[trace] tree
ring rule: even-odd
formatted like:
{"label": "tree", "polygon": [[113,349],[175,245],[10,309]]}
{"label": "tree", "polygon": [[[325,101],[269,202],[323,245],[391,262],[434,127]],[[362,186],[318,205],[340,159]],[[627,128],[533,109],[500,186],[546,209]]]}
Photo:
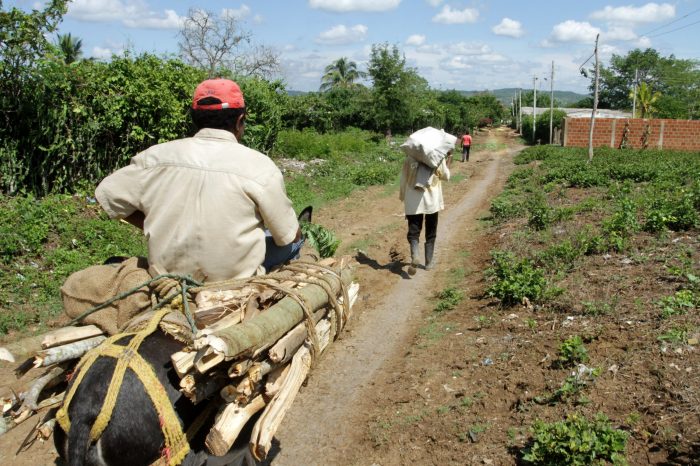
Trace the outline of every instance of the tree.
{"label": "tree", "polygon": [[74,37],[69,33],[64,35],[60,34],[57,35],[58,40],[57,44],[62,54],[65,63],[69,64],[79,60],[82,55],[82,40]]}
{"label": "tree", "polygon": [[[21,131],[16,121],[29,99],[23,97],[32,95],[34,65],[42,58],[51,47],[46,37],[55,30],[66,11],[67,0],[52,0],[41,10],[34,9],[28,14],[17,8],[6,11],[0,10],[0,110],[3,122],[0,126],[0,141],[12,141],[17,130]],[[0,142],[0,149],[4,145]]]}
{"label": "tree", "polygon": [[383,131],[411,129],[423,116],[417,113],[428,110],[419,104],[427,97],[428,89],[428,83],[413,69],[406,69],[406,59],[402,57],[397,46],[390,47],[386,44],[372,45],[372,50],[367,71],[373,83],[372,94],[372,104],[376,129]]}
{"label": "tree", "polygon": [[320,91],[325,92],[337,88],[351,88],[358,84],[355,82],[365,76],[365,73],[358,71],[356,63],[347,59],[346,57],[342,57],[337,60],[326,67],[322,79],[322,83],[320,87]]}
{"label": "tree", "polygon": [[190,9],[179,34],[180,38],[179,46],[182,59],[186,62],[206,71],[210,77],[218,76],[221,70],[230,70],[234,75],[253,76],[268,78],[279,69],[279,58],[277,54],[265,46],[253,44],[251,32],[242,29],[237,18],[229,13],[224,13],[220,17],[209,11],[198,9]]}
{"label": "tree", "polygon": [[601,67],[600,73],[599,108],[632,109],[632,95],[630,91],[634,88],[635,78],[637,83],[645,83],[660,93],[655,104],[658,118],[684,118],[691,119],[700,117],[700,62],[693,60],[678,59],[673,55],[663,57],[654,49],[649,48],[643,51],[639,49],[632,50],[625,56],[613,54],[608,67]]}
{"label": "tree", "polygon": [[637,91],[637,100],[639,108],[641,112],[640,118],[652,117],[656,110],[655,105],[661,96],[660,92],[656,92],[652,90],[651,86],[644,82],[639,84]]}

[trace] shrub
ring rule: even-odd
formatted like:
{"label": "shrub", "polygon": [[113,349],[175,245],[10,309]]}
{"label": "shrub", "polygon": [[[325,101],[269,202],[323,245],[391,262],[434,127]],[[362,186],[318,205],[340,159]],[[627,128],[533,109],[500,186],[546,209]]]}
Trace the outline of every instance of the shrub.
{"label": "shrub", "polygon": [[558,361],[563,366],[571,367],[579,363],[584,363],[588,361],[589,357],[586,349],[580,336],[573,336],[564,341],[560,346],[559,351],[559,356]]}
{"label": "shrub", "polygon": [[500,221],[506,220],[510,218],[517,217],[520,213],[522,209],[522,205],[506,195],[501,195],[493,200],[490,209],[490,211],[494,219]]}
{"label": "shrub", "polygon": [[543,271],[535,267],[529,259],[517,259],[512,253],[501,251],[494,251],[492,255],[493,267],[487,270],[486,274],[496,282],[487,289],[487,295],[500,299],[504,305],[511,305],[519,303],[526,297],[532,301],[537,301],[543,298],[547,284]]}
{"label": "shrub", "polygon": [[577,414],[570,414],[564,422],[545,423],[539,420],[535,422],[532,428],[533,438],[530,446],[526,448],[523,460],[530,464],[548,466],[563,465],[580,466],[596,464],[604,465],[609,461],[616,465],[627,465],[624,454],[629,434],[624,431],[612,428],[608,419],[603,415],[599,414],[592,422]]}
{"label": "shrub", "polygon": [[528,226],[536,230],[545,230],[553,220],[553,211],[547,204],[546,199],[542,195],[532,197],[528,202],[528,211],[529,213]]}
{"label": "shrub", "polygon": [[463,292],[453,287],[449,287],[444,289],[436,295],[439,300],[434,309],[437,312],[441,312],[453,309],[460,303],[463,298]]}
{"label": "shrub", "polygon": [[691,290],[679,290],[672,296],[665,297],[659,300],[658,304],[662,310],[662,317],[667,318],[676,315],[682,315],[695,308],[700,302],[700,297],[696,296]]}

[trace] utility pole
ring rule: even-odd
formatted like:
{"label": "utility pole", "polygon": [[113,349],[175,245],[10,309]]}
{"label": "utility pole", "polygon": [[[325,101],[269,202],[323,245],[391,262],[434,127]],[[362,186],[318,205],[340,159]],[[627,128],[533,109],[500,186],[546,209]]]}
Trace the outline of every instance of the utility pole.
{"label": "utility pole", "polygon": [[536,102],[537,104],[536,93],[536,82],[538,78],[535,75],[533,78],[533,120],[532,137],[532,141],[533,145],[535,143],[536,131],[536,113],[537,107]]}
{"label": "utility pole", "polygon": [[636,118],[636,108],[637,90],[638,74],[638,70],[636,67],[635,71],[635,75],[633,91],[633,113],[632,118]]}
{"label": "utility pole", "polygon": [[593,158],[593,140],[595,117],[597,109],[598,101],[599,79],[599,70],[598,47],[599,34],[597,34],[595,44],[594,54],[595,58],[595,69],[594,92],[593,106],[590,124],[589,138],[588,151],[588,162],[590,163]]}
{"label": "utility pole", "polygon": [[519,121],[518,125],[519,129],[519,133],[522,137],[522,89],[519,89],[518,94],[518,101]]}
{"label": "utility pole", "polygon": [[553,141],[553,100],[554,102],[553,96],[553,92],[554,70],[554,61],[552,61],[551,73],[550,78],[550,110],[549,133],[549,144],[551,145]]}

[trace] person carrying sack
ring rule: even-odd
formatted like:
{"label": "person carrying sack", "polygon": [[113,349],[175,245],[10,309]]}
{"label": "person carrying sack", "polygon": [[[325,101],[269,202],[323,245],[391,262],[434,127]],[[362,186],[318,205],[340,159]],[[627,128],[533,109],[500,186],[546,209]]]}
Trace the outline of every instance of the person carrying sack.
{"label": "person carrying sack", "polygon": [[[452,154],[457,138],[441,130],[429,127],[412,134],[401,147],[406,154],[401,174],[400,189],[400,198],[404,203],[405,214],[408,225],[407,239],[410,247],[411,261],[408,271],[412,276],[420,264],[419,251],[420,234],[425,223],[425,270],[431,270],[434,266],[434,250],[437,233],[438,212],[444,209],[444,203],[441,182],[449,180]],[[427,179],[421,179],[427,174]],[[431,167],[428,163],[435,165]]]}

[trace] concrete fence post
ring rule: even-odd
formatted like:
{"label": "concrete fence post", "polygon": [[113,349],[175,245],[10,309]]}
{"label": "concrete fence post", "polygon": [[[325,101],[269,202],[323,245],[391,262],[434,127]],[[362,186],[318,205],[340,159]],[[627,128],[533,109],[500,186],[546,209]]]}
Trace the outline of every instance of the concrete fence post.
{"label": "concrete fence post", "polygon": [[665,120],[660,120],[659,136],[658,143],[658,149],[663,149],[664,130],[665,126]]}
{"label": "concrete fence post", "polygon": [[610,147],[613,148],[615,147],[616,127],[617,119],[615,118],[612,119],[611,138]]}

